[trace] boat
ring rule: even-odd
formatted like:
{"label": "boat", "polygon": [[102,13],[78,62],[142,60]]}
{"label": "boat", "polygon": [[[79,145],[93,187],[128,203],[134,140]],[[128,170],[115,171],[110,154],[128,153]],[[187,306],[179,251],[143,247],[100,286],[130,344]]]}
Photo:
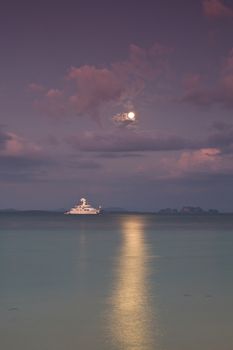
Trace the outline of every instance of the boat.
{"label": "boat", "polygon": [[101,210],[101,207],[100,207],[97,209],[92,207],[87,201],[87,199],[83,198],[81,198],[79,203],[78,203],[68,211],[67,211],[63,214],[70,215],[95,215],[100,214]]}

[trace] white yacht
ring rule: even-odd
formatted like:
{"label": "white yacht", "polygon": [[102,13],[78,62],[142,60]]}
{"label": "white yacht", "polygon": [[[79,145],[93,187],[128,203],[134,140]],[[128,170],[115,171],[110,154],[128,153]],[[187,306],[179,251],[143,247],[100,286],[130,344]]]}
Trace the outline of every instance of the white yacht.
{"label": "white yacht", "polygon": [[95,215],[100,213],[101,209],[101,207],[100,207],[97,209],[90,206],[85,198],[81,198],[80,201],[81,202],[77,204],[72,208],[68,211],[67,211],[63,214],[70,215],[83,215],[81,214],[88,215]]}

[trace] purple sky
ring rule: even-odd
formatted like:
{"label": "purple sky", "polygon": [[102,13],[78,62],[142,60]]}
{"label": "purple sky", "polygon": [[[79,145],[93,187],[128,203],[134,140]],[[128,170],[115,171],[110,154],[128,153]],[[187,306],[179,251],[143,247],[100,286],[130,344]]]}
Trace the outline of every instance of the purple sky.
{"label": "purple sky", "polygon": [[[233,4],[231,0],[207,0],[93,1],[38,1],[5,2],[0,11],[1,56],[0,77],[0,208],[42,209],[68,208],[84,195],[95,205],[114,206],[140,210],[155,210],[165,207],[179,208],[185,205],[199,205],[206,209],[211,207],[226,211],[233,211]],[[136,112],[136,121],[120,120],[121,114],[132,110]]]}

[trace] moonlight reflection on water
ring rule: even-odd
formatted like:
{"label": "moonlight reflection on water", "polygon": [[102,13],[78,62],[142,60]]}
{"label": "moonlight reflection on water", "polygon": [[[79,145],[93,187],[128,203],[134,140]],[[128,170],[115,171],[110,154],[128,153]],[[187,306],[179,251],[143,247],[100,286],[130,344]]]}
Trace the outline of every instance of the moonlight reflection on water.
{"label": "moonlight reflection on water", "polygon": [[153,307],[151,306],[152,296],[150,293],[148,279],[150,274],[149,247],[145,244],[144,229],[145,222],[142,217],[129,217],[122,221],[122,230],[123,242],[119,256],[119,260],[116,267],[116,277],[114,289],[111,302],[112,306],[111,333],[114,339],[114,343],[122,349],[155,349],[157,342],[158,329],[156,315],[152,313]]}

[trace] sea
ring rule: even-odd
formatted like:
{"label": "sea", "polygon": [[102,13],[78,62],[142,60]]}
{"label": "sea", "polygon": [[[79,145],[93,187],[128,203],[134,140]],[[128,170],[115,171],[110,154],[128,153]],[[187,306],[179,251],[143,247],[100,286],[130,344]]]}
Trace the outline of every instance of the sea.
{"label": "sea", "polygon": [[233,350],[233,215],[174,216],[149,214],[108,214],[88,216],[71,216],[60,213],[38,212],[1,212],[0,217],[0,349],[7,350]]}

